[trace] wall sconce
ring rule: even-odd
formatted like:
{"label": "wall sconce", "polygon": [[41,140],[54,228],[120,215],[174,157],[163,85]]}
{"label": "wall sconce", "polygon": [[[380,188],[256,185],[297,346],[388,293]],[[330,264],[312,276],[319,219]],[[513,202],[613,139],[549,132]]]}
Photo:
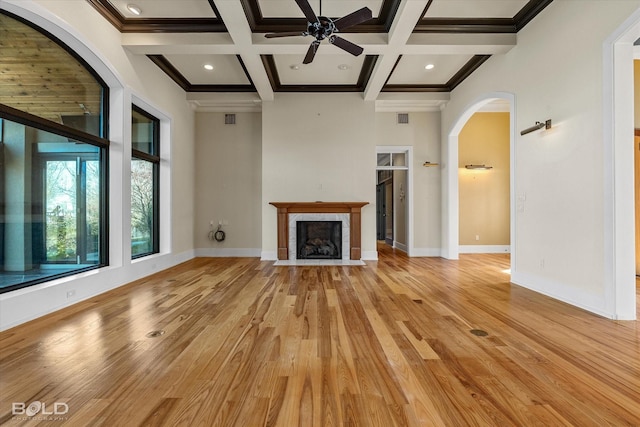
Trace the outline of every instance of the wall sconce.
{"label": "wall sconce", "polygon": [[426,167],[438,166],[440,164],[438,163],[434,163],[427,161],[423,163],[423,166]]}
{"label": "wall sconce", "polygon": [[552,121],[553,120],[549,119],[544,122],[535,121],[537,123],[533,126],[528,128],[521,131],[521,135],[524,135],[540,129],[544,127],[546,129],[550,129],[552,126]]}
{"label": "wall sconce", "polygon": [[471,164],[467,164],[469,165],[465,165],[466,170],[467,169],[474,170],[489,170],[493,168],[492,166],[488,166],[483,164],[479,165]]}

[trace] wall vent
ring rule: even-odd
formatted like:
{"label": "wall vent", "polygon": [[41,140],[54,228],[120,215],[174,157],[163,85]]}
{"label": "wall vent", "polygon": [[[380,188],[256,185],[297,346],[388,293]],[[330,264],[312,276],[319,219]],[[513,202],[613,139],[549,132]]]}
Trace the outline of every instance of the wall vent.
{"label": "wall vent", "polygon": [[397,124],[409,124],[409,114],[407,113],[398,113],[397,116]]}
{"label": "wall vent", "polygon": [[225,114],[225,124],[228,125],[232,125],[236,124],[236,114]]}

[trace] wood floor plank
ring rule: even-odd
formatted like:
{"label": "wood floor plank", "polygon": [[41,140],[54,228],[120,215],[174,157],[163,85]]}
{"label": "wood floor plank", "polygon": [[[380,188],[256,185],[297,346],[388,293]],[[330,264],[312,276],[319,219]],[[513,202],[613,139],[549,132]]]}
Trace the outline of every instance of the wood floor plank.
{"label": "wood floor plank", "polygon": [[[11,412],[12,402],[66,403],[70,411],[54,425],[82,426],[387,426],[640,426],[640,323],[636,321],[611,321],[509,283],[509,256],[505,254],[463,254],[459,260],[411,257],[380,244],[378,261],[361,266],[276,266],[253,258],[197,258],[18,327],[0,333],[0,425],[53,425],[38,419],[18,420]],[[153,339],[146,334],[159,329],[165,333]],[[486,330],[486,336],[473,335],[472,330]]]}

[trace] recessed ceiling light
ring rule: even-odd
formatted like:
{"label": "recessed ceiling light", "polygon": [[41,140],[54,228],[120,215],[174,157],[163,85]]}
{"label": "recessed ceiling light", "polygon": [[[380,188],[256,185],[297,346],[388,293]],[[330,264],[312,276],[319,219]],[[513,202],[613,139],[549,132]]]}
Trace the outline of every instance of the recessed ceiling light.
{"label": "recessed ceiling light", "polygon": [[434,64],[427,64],[425,67],[426,70],[430,70],[434,68],[435,67]]}
{"label": "recessed ceiling light", "polygon": [[292,70],[299,70],[300,68],[300,66],[296,64],[293,64],[288,67]]}
{"label": "recessed ceiling light", "polygon": [[141,14],[141,8],[138,6],[134,4],[128,4],[126,7],[132,14],[137,15],[137,16]]}
{"label": "recessed ceiling light", "polygon": [[340,64],[339,66],[338,64],[338,69],[341,70],[348,70],[350,67],[346,64]]}
{"label": "recessed ceiling light", "polygon": [[210,64],[206,64],[203,66],[206,70],[211,71],[214,69],[214,66]]}

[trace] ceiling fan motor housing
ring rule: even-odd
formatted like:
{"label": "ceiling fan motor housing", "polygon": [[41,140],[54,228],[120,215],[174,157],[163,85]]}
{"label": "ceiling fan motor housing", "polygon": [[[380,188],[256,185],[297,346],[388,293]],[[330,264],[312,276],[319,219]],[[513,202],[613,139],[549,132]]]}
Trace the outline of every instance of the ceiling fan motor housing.
{"label": "ceiling fan motor housing", "polygon": [[320,16],[322,17],[318,17],[318,21],[313,22],[309,22],[307,28],[307,33],[312,36],[319,40],[323,40],[328,37],[337,30],[333,21],[329,18]]}

